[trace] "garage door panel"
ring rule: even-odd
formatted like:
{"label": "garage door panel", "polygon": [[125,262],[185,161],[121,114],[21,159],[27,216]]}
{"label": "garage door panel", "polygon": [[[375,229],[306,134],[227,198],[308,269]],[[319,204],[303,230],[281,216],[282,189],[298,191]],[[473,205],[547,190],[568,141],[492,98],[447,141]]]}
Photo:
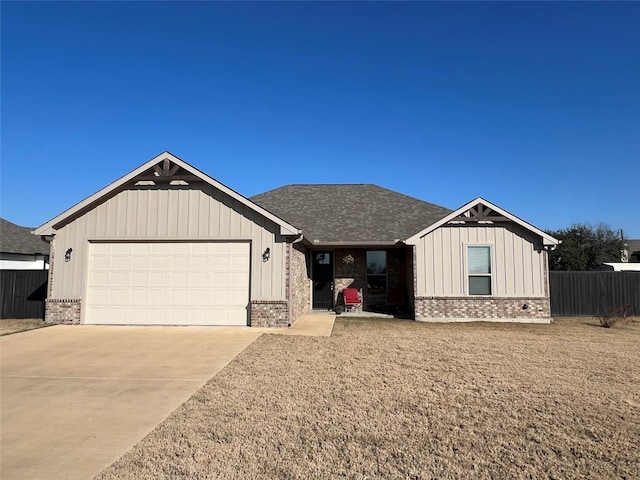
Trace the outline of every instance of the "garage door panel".
{"label": "garage door panel", "polygon": [[201,272],[194,272],[192,270],[189,274],[189,285],[211,285],[211,280],[210,275],[203,271]]}
{"label": "garage door panel", "polygon": [[196,306],[206,306],[212,304],[211,299],[209,293],[205,290],[193,290],[189,292],[189,304]]}
{"label": "garage door panel", "polygon": [[127,305],[132,305],[132,298],[130,290],[126,289],[119,288],[117,289],[111,289],[109,297],[109,301],[111,304],[120,305],[122,304]]}
{"label": "garage door panel", "polygon": [[95,243],[90,246],[88,280],[84,321],[88,323],[113,324],[159,324],[230,325],[246,325],[249,281],[249,243],[227,243],[203,242],[199,243],[177,242],[159,242],[155,243]]}
{"label": "garage door panel", "polygon": [[134,271],[131,275],[131,282],[132,286],[144,286],[150,284],[150,273],[147,271]]}
{"label": "garage door panel", "polygon": [[137,304],[142,305],[146,305],[150,302],[148,301],[149,291],[143,288],[132,288],[131,290],[131,294],[133,298],[135,298]]}
{"label": "garage door panel", "polygon": [[109,285],[131,286],[132,275],[132,271],[113,271],[110,276]]}
{"label": "garage door panel", "polygon": [[88,278],[89,276],[89,283],[98,286],[105,286],[110,284],[110,276],[109,272],[98,271],[94,271],[89,273]]}
{"label": "garage door panel", "polygon": [[147,254],[140,253],[142,254],[135,254],[137,255],[132,257],[132,264],[131,266],[133,270],[149,270],[151,261],[151,257]]}
{"label": "garage door panel", "polygon": [[131,257],[123,255],[113,255],[111,258],[110,270],[122,270],[131,271]]}
{"label": "garage door panel", "polygon": [[188,272],[172,272],[171,277],[171,286],[178,288],[183,288],[189,284],[189,277]]}
{"label": "garage door panel", "polygon": [[248,275],[243,272],[233,272],[229,275],[228,284],[234,287],[243,287],[248,281]]}
{"label": "garage door panel", "polygon": [[248,261],[249,259],[244,256],[235,255],[231,257],[230,256],[231,262],[231,269],[235,271],[238,270],[242,270],[242,271],[248,267]]}
{"label": "garage door panel", "polygon": [[167,286],[169,283],[169,274],[165,271],[161,271],[155,272],[149,272],[149,285],[154,286]]}

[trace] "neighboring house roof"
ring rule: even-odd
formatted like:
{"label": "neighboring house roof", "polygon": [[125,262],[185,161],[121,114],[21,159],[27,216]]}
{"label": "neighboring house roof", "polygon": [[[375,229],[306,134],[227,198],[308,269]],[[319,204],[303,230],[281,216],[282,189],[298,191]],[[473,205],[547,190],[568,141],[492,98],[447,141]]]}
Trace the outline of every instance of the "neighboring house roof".
{"label": "neighboring house roof", "polygon": [[201,181],[205,182],[280,226],[281,235],[296,235],[300,233],[295,227],[239,194],[233,190],[205,174],[181,159],[168,152],[163,153],[151,159],[129,173],[50,220],[36,229],[34,233],[38,235],[53,235],[56,226],[74,217],[91,208],[105,198],[121,189],[125,189],[127,185],[137,180],[146,183],[162,181],[166,182],[174,180],[180,182]]}
{"label": "neighboring house roof", "polygon": [[36,236],[31,233],[32,228],[19,226],[0,217],[0,252],[5,253],[28,255],[33,255],[38,254],[45,255],[49,254],[50,247],[49,243]]}
{"label": "neighboring house roof", "polygon": [[610,267],[611,270],[618,271],[640,271],[640,263],[614,262],[606,262],[601,265],[605,266]]}
{"label": "neighboring house roof", "polygon": [[640,261],[640,260],[630,257],[636,253],[635,258],[640,254],[640,239],[625,239],[625,243],[627,247],[628,258],[627,261]]}
{"label": "neighboring house roof", "polygon": [[402,241],[451,212],[449,209],[371,184],[334,184],[304,185],[297,184],[282,187],[251,197],[252,201],[300,228],[312,244],[394,244]]}
{"label": "neighboring house roof", "polygon": [[561,242],[543,231],[526,222],[518,217],[482,198],[478,197],[442,218],[428,226],[408,239],[407,243],[414,243],[420,238],[441,226],[450,223],[462,223],[475,222],[480,223],[484,222],[511,221],[527,229],[541,237],[545,246],[553,246],[557,245]]}

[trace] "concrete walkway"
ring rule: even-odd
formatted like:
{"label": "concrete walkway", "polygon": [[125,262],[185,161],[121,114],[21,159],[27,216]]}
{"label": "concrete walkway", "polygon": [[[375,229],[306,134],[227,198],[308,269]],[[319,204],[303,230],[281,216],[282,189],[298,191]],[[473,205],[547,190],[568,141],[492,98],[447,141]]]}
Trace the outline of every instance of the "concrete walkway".
{"label": "concrete walkway", "polygon": [[303,316],[299,319],[289,328],[266,328],[256,329],[268,334],[288,335],[311,336],[317,336],[330,337],[332,332],[335,320],[335,315],[327,313],[322,313],[318,314],[310,313]]}
{"label": "concrete walkway", "polygon": [[257,338],[264,333],[286,335],[330,336],[336,316],[329,314],[308,314],[299,319],[291,328],[281,329],[239,327],[130,327],[108,326],[56,326],[0,337],[1,394],[0,399],[0,478],[4,480],[19,479],[90,479],[123,455]]}
{"label": "concrete walkway", "polygon": [[98,326],[55,326],[6,336],[0,338],[1,401],[0,424],[0,476],[3,480],[22,479],[90,479],[119,458],[264,332],[246,327],[136,327]]}

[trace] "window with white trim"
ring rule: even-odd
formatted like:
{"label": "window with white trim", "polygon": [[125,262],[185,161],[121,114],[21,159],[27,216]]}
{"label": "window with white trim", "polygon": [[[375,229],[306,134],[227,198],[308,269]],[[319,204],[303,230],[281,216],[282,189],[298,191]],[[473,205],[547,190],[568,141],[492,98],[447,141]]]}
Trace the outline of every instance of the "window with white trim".
{"label": "window with white trim", "polygon": [[491,247],[487,245],[474,245],[467,247],[467,255],[468,291],[469,295],[491,295],[492,291],[491,260]]}

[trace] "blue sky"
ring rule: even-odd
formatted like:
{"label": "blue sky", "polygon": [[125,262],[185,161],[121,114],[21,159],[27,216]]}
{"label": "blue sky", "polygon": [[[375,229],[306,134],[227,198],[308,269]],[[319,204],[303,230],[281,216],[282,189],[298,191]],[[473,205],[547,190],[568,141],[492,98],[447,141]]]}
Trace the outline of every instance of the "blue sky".
{"label": "blue sky", "polygon": [[479,195],[543,229],[565,228],[576,222],[605,222],[632,238],[640,238],[640,2],[357,3],[87,2],[2,2],[1,216],[24,226],[38,226],[166,149],[247,197],[290,183],[372,183],[454,209]]}

